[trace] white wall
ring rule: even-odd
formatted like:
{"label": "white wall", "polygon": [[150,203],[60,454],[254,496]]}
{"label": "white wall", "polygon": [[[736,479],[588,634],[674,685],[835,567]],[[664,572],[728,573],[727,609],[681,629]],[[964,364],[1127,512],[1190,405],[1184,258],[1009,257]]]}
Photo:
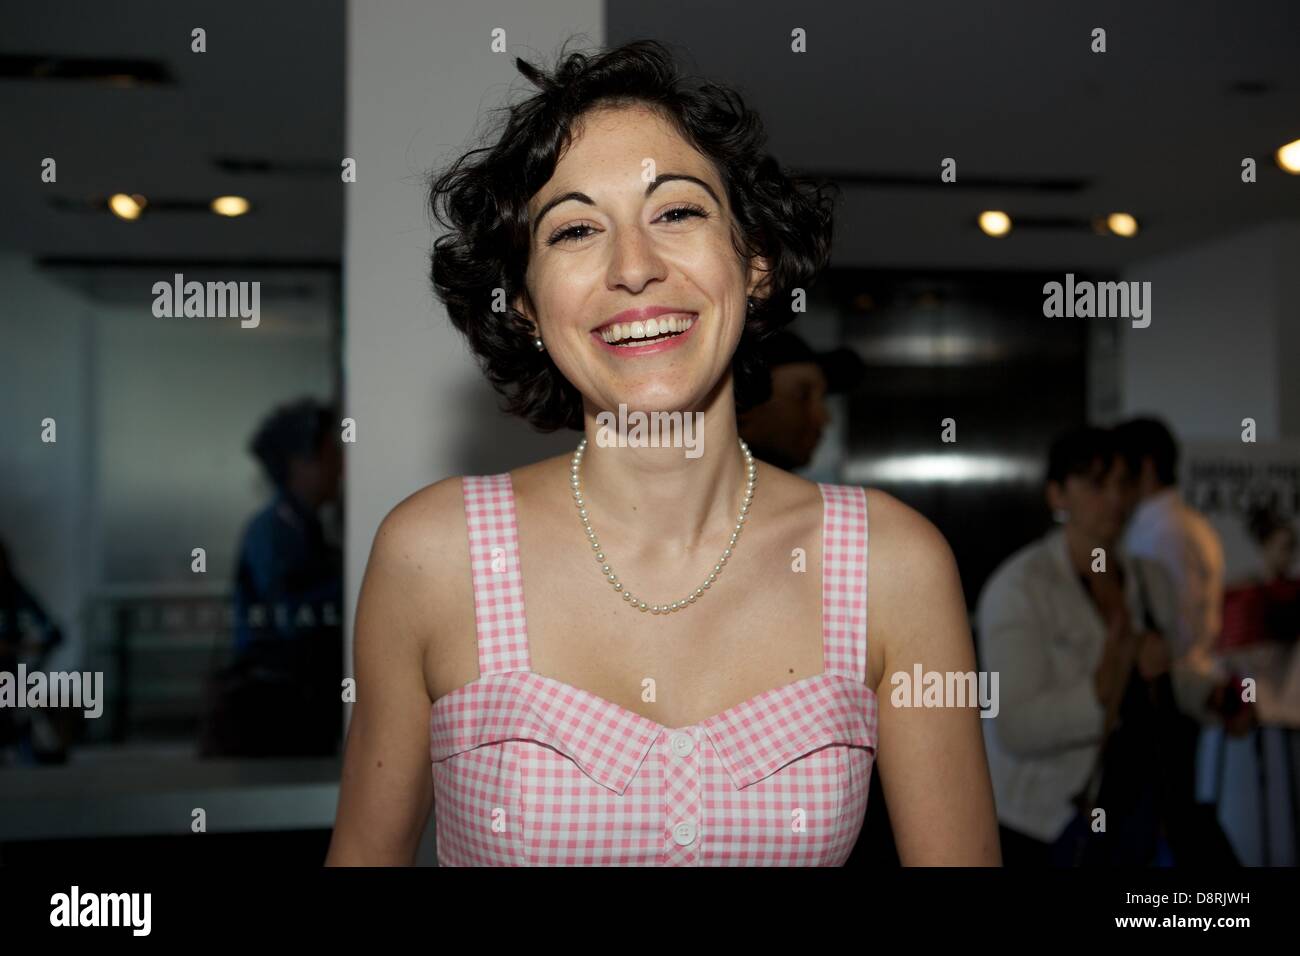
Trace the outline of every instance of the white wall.
{"label": "white wall", "polygon": [[1279,336],[1276,357],[1278,364],[1281,435],[1290,438],[1300,437],[1300,337],[1300,220],[1278,223],[1275,251],[1275,265],[1279,278],[1277,320]]}
{"label": "white wall", "polygon": [[1153,412],[1163,416],[1181,439],[1225,440],[1239,435],[1243,417],[1255,418],[1259,441],[1300,436],[1300,387],[1292,383],[1300,336],[1294,326],[1300,282],[1295,275],[1296,263],[1300,263],[1300,223],[1280,221],[1133,265],[1122,274],[1125,281],[1151,281],[1152,317],[1149,327],[1135,330],[1129,322],[1121,325],[1122,404],[1125,414]]}
{"label": "white wall", "polygon": [[[428,254],[435,236],[426,205],[424,174],[454,158],[485,125],[484,112],[532,89],[514,67],[514,56],[548,63],[569,34],[586,34],[574,47],[591,48],[604,43],[604,12],[601,0],[549,0],[545,2],[351,2],[348,6],[348,57],[346,155],[357,159],[357,182],[345,185],[344,321],[345,413],[357,419],[357,444],[347,449],[346,636],[350,658],[356,599],[375,532],[384,515],[400,500],[433,481],[456,474],[497,472],[573,447],[576,435],[540,436],[496,411],[497,401],[430,288]],[[508,53],[491,52],[492,29],[505,29]],[[431,849],[427,840],[421,859],[427,862]]]}

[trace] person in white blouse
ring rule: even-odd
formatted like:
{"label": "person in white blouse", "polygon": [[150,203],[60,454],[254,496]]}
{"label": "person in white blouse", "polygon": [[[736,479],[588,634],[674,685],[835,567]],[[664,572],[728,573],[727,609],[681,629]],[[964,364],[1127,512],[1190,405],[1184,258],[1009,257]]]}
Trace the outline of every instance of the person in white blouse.
{"label": "person in white blouse", "polygon": [[[1176,664],[1164,634],[1172,632],[1178,613],[1172,582],[1156,563],[1127,554],[1119,543],[1132,501],[1131,476],[1111,431],[1083,426],[1057,438],[1049,454],[1045,496],[1059,526],[1009,557],[989,578],[976,608],[977,636],[982,668],[999,674],[1001,693],[999,716],[982,722],[1007,865],[1023,862],[1046,864],[1058,856],[1053,849],[1077,815],[1074,797],[1086,787],[1096,764],[1105,731],[1135,680],[1151,685],[1167,673],[1178,711],[1201,718],[1207,691],[1197,675]],[[1124,773],[1143,774],[1140,763],[1130,763]]]}

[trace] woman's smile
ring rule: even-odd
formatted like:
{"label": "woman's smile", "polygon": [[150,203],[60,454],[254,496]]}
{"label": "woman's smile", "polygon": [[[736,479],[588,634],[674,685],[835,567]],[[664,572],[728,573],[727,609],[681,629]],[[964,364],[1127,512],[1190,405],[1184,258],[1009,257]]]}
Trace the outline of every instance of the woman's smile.
{"label": "woman's smile", "polygon": [[592,331],[591,335],[596,344],[604,350],[621,358],[635,358],[664,352],[679,347],[691,337],[691,332],[699,323],[697,313],[682,312],[665,314],[640,320],[610,323]]}

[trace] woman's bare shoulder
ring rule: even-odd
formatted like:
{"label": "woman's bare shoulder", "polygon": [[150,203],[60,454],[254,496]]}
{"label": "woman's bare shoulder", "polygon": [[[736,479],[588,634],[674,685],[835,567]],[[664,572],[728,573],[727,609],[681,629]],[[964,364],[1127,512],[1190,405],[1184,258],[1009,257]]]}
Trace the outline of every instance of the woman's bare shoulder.
{"label": "woman's bare shoulder", "polygon": [[[468,579],[469,567],[468,526],[465,509],[464,476],[452,476],[422,487],[394,505],[381,522],[375,538],[375,548],[386,559],[405,567],[408,572],[430,576],[440,581]],[[512,495],[517,506],[520,499],[530,499],[540,491],[558,486],[561,471],[567,471],[568,456],[556,456],[508,471]]]}
{"label": "woman's bare shoulder", "polygon": [[914,571],[935,570],[951,558],[951,549],[945,537],[931,521],[918,511],[887,492],[873,488],[866,488],[869,542],[872,547],[879,548],[891,567]]}
{"label": "woman's bare shoulder", "polygon": [[421,488],[395,504],[380,522],[370,553],[358,609],[358,634],[372,634],[384,644],[404,633],[409,639],[408,649],[415,655],[424,673],[424,686],[431,700],[445,690],[440,682],[463,683],[474,675],[461,680],[461,671],[473,667],[475,632],[472,575],[461,477],[450,477]]}
{"label": "woman's bare shoulder", "polygon": [[437,628],[434,623],[465,616],[457,612],[467,603],[472,616],[472,592],[468,538],[461,477],[440,480],[415,491],[392,507],[380,522],[373,541],[366,570],[366,588],[373,588],[391,613],[409,622],[424,642]]}
{"label": "woman's bare shoulder", "polygon": [[468,558],[468,546],[456,548],[455,543],[466,541],[467,529],[464,507],[462,477],[456,476],[431,483],[412,493],[391,508],[379,525],[372,550],[372,562],[377,556],[394,568],[404,568],[409,574],[429,568],[435,572],[448,570],[461,556]]}
{"label": "woman's bare shoulder", "polygon": [[866,490],[868,521],[868,591],[870,598],[869,629],[884,641],[884,649],[895,650],[922,638],[928,628],[937,633],[960,634],[968,613],[956,560],[946,538],[931,521],[915,509],[886,492],[870,488]]}

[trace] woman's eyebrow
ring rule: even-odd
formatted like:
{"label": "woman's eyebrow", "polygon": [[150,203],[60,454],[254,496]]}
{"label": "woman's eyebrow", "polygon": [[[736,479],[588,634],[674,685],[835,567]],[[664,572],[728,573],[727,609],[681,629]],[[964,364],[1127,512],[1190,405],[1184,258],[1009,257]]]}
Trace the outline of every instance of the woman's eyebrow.
{"label": "woman's eyebrow", "polygon": [[[722,203],[714,189],[705,181],[693,175],[680,173],[664,173],[657,177],[647,185],[645,196],[648,197],[663,183],[676,180],[682,180],[695,183],[702,187],[720,207]],[[551,209],[563,202],[572,200],[594,206],[595,202],[584,193],[577,191],[570,191],[551,198],[539,211],[532,224],[531,233],[535,236],[540,223]]]}
{"label": "woman's eyebrow", "polygon": [[594,201],[584,193],[575,191],[570,191],[554,197],[545,204],[534,219],[530,230],[534,237],[538,228],[548,212],[554,207],[569,200],[575,200],[590,205],[595,205]]}

